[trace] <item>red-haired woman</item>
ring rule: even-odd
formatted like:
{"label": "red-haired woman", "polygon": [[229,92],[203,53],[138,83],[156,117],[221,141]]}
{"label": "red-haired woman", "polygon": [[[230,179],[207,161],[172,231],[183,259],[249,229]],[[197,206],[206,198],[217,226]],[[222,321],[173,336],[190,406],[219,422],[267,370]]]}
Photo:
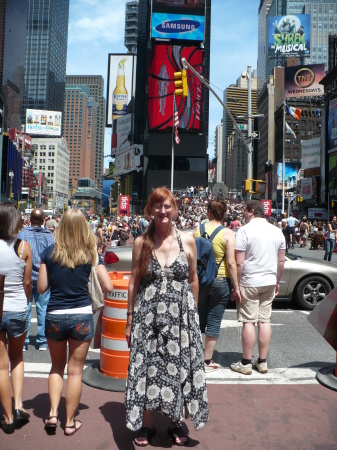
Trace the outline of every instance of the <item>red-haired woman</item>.
{"label": "red-haired woman", "polygon": [[204,357],[196,303],[198,296],[198,280],[196,270],[196,246],[192,236],[178,232],[173,223],[173,218],[177,213],[177,205],[171,192],[165,188],[157,188],[150,196],[144,214],[153,217],[145,234],[135,240],[133,251],[132,272],[129,284],[127,323],[125,334],[131,345],[130,360],[125,398],[127,427],[134,431],[139,430],[134,441],[137,446],[147,446],[155,432],[152,422],[151,410],[158,410],[171,418],[171,425],[167,432],[175,444],[181,446],[187,445],[188,437],[181,427],[184,413],[190,415],[195,429],[202,429],[208,418],[208,406],[204,367]]}

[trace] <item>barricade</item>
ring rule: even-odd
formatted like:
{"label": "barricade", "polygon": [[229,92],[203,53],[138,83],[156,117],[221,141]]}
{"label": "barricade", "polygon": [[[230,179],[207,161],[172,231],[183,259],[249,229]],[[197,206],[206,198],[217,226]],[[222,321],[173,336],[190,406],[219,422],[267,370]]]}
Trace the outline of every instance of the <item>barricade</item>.
{"label": "barricade", "polygon": [[105,302],[105,306],[103,311],[102,326],[100,360],[100,370],[104,375],[115,378],[126,379],[129,361],[129,356],[130,352],[128,346],[124,333],[127,319],[128,285],[129,284],[130,272],[109,272],[114,287],[112,292],[106,295]]}

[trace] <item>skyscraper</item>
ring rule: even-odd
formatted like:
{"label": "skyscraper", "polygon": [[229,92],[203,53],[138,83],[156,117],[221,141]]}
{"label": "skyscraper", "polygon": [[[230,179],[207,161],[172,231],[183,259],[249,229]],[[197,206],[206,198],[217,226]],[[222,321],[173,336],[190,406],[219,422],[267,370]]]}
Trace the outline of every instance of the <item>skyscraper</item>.
{"label": "skyscraper", "polygon": [[66,75],[66,85],[87,85],[90,91],[90,96],[94,98],[97,105],[96,139],[95,168],[95,174],[93,180],[100,189],[102,186],[102,177],[104,169],[104,153],[105,121],[106,101],[104,97],[104,78],[100,75]]}
{"label": "skyscraper", "polygon": [[0,3],[0,92],[4,102],[4,108],[5,112],[3,128],[6,130],[9,128],[14,128],[21,129],[21,119],[24,91],[24,74],[26,43],[26,32],[28,8],[26,0],[2,0]]}
{"label": "skyscraper", "polygon": [[266,45],[267,39],[267,16],[272,0],[260,0],[260,4],[258,14],[258,48],[257,71],[257,76],[258,90],[260,90],[265,79],[266,67],[266,55],[267,49]]}
{"label": "skyscraper", "polygon": [[64,136],[67,140],[70,153],[70,164],[69,187],[77,187],[79,178],[89,178],[94,181],[95,173],[96,139],[97,104],[94,98],[90,97],[90,89],[85,85],[66,85],[65,92],[65,110],[63,118],[63,126]]}
{"label": "skyscraper", "polygon": [[134,0],[126,3],[125,12],[125,29],[124,44],[127,49],[129,53],[136,53],[137,49],[138,20],[138,0]]}
{"label": "skyscraper", "polygon": [[65,83],[66,75],[67,47],[69,12],[69,0],[29,0],[29,4],[27,28],[26,59],[26,71],[25,75],[26,97],[24,104],[24,109],[31,108],[59,111],[64,112]]}

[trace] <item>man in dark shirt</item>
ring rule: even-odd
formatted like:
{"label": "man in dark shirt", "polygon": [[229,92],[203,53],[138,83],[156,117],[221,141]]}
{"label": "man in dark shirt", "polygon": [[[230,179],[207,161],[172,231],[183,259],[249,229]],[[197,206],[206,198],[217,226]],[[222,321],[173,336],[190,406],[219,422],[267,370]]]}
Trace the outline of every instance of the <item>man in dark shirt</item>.
{"label": "man in dark shirt", "polygon": [[24,351],[28,350],[29,340],[29,332],[31,317],[31,311],[33,299],[35,300],[37,319],[37,326],[36,347],[40,350],[48,350],[47,341],[45,335],[45,319],[47,306],[50,295],[50,290],[43,294],[39,294],[37,290],[37,281],[41,260],[41,254],[44,249],[54,244],[54,237],[52,232],[42,227],[44,223],[44,213],[42,209],[35,209],[31,212],[30,221],[30,226],[24,228],[18,235],[19,239],[27,241],[31,247],[33,263],[32,278],[32,291],[28,307],[28,320],[29,326],[24,346]]}

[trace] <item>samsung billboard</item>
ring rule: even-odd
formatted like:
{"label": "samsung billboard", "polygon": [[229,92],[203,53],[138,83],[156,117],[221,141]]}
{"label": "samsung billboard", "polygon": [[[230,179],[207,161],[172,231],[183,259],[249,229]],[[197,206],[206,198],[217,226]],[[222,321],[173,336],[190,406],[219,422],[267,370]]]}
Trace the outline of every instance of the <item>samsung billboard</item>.
{"label": "samsung billboard", "polygon": [[275,16],[270,16],[268,22],[268,57],[272,58],[296,56],[310,56],[310,34],[311,16],[308,14],[295,14],[297,15]]}
{"label": "samsung billboard", "polygon": [[58,137],[61,136],[62,113],[61,112],[41,110],[31,109],[26,109],[26,122],[25,126],[27,135],[28,133],[30,136],[37,135],[50,136],[54,136]]}
{"label": "samsung billboard", "polygon": [[170,1],[153,0],[152,6],[151,35],[152,39],[163,41],[184,41],[203,42],[205,34],[205,0],[192,0]]}

